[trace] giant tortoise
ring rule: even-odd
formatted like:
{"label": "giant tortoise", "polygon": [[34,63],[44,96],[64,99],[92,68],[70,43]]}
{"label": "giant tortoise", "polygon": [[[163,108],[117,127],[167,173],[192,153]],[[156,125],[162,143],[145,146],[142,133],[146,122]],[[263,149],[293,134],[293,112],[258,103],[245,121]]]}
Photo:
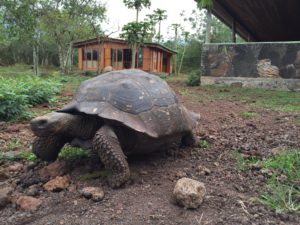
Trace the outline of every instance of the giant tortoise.
{"label": "giant tortoise", "polygon": [[75,140],[82,142],[90,141],[93,150],[97,152],[105,167],[110,170],[112,174],[109,178],[109,184],[113,187],[118,187],[128,180],[130,173],[125,154],[147,153],[159,150],[169,144],[180,140],[183,145],[192,145],[195,140],[192,131],[201,115],[187,110],[178,100],[175,94],[165,81],[154,75],[138,70],[113,71],[84,81],[80,86],[74,99],[60,110],[36,118],[31,121],[31,128],[36,137],[33,143],[33,151],[39,159],[50,161],[58,157],[59,152],[64,145]]}

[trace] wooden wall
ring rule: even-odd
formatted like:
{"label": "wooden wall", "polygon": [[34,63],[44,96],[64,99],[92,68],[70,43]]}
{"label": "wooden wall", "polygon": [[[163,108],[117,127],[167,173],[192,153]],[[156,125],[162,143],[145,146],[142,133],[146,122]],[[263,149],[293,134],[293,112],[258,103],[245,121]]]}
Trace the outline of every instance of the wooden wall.
{"label": "wooden wall", "polygon": [[[171,73],[171,54],[166,54],[168,58],[168,62],[167,66],[163,67],[163,57],[164,53],[162,50],[154,48],[144,47],[143,50],[143,65],[141,69],[147,72],[162,73],[160,72]],[[108,66],[112,66],[111,56],[111,49],[119,49],[123,50],[130,48],[128,46],[121,43],[112,43],[108,42],[103,44],[100,49],[100,58],[98,61],[99,65],[99,69],[101,70]],[[97,71],[97,62],[93,62],[92,65],[89,61],[89,67],[87,62],[83,60],[82,49],[92,49],[99,50],[98,44],[91,44],[84,46],[78,48],[78,66],[79,70],[86,70]],[[116,65],[114,69],[118,70],[123,69],[124,52],[122,51],[122,64]]]}

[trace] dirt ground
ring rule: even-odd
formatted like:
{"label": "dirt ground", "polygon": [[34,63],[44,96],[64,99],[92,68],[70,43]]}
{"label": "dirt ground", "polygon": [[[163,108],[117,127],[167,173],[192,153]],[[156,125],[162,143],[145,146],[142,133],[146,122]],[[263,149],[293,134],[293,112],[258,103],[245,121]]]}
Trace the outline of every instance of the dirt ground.
{"label": "dirt ground", "polygon": [[[234,154],[238,150],[245,158],[255,156],[259,158],[263,158],[271,154],[272,149],[280,147],[288,149],[300,148],[300,126],[294,122],[295,113],[283,113],[266,109],[250,108],[243,100],[225,100],[209,99],[208,93],[199,87],[189,89],[200,99],[191,96],[182,94],[182,86],[177,81],[170,84],[175,89],[184,105],[191,110],[201,113],[201,121],[195,132],[200,139],[208,143],[207,147],[183,148],[178,148],[142,156],[129,157],[129,163],[132,175],[131,181],[119,189],[110,189],[104,177],[83,180],[79,178],[92,171],[97,171],[102,168],[98,159],[88,159],[71,161],[67,162],[71,185],[68,190],[57,192],[47,192],[42,189],[36,197],[42,201],[41,205],[36,211],[30,212],[20,210],[15,204],[10,204],[0,211],[0,225],[19,225],[23,224],[46,225],[70,224],[91,225],[117,224],[132,225],[151,224],[155,225],[162,224],[202,225],[206,224],[219,225],[226,224],[230,225],[243,224],[247,225],[280,224],[299,224],[300,218],[299,214],[278,214],[259,203],[256,199],[263,190],[266,184],[266,176],[257,168],[243,171],[238,167]],[[197,210],[187,210],[177,205],[172,198],[172,191],[177,180],[183,176],[195,179],[205,183],[207,194],[202,205]],[[21,161],[23,168],[18,172],[12,173],[5,183],[15,184],[15,194],[26,194],[30,180],[40,170],[47,164],[43,163],[34,163],[26,161]],[[22,139],[24,143],[29,144],[32,136],[27,123],[10,125],[2,125],[0,138],[5,141],[13,137]],[[105,193],[104,199],[98,203],[85,199],[77,191],[86,186],[101,186]],[[248,118],[241,117],[241,112],[249,111],[254,112],[259,116]],[[1,167],[6,169],[17,162],[2,162]],[[42,187],[43,183],[35,182]]]}

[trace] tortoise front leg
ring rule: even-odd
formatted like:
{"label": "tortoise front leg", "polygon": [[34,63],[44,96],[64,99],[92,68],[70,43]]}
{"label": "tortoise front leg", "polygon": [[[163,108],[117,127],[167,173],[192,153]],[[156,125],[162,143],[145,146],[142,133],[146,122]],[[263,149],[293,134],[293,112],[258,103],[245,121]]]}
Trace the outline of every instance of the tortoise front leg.
{"label": "tortoise front leg", "polygon": [[61,149],[65,144],[67,141],[67,139],[61,136],[49,136],[47,137],[36,137],[33,142],[32,146],[32,150],[35,155],[39,158],[46,161],[52,161],[56,160]]}
{"label": "tortoise front leg", "polygon": [[195,145],[197,141],[197,137],[191,132],[189,132],[189,133],[183,136],[181,140],[182,145],[186,146],[191,147]]}
{"label": "tortoise front leg", "polygon": [[107,126],[103,126],[97,131],[93,140],[93,148],[98,154],[104,166],[112,172],[112,174],[109,178],[109,184],[112,188],[116,188],[120,186],[126,182],[130,178],[130,173],[127,161],[119,142],[118,138],[111,127]]}

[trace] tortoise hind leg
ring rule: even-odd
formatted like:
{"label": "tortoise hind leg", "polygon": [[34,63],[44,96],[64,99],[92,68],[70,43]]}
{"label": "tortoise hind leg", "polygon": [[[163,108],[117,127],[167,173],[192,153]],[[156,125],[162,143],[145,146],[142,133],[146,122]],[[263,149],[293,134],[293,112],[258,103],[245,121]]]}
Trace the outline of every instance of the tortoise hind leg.
{"label": "tortoise hind leg", "polygon": [[67,142],[66,138],[65,138],[61,136],[50,136],[46,137],[36,137],[33,142],[32,146],[32,150],[35,155],[39,158],[46,161],[52,161],[56,160],[61,149],[65,144]]}
{"label": "tortoise hind leg", "polygon": [[129,179],[130,173],[127,161],[125,156],[123,152],[118,139],[111,127],[107,126],[103,126],[97,131],[93,140],[93,148],[98,154],[104,166],[112,172],[112,174],[109,178],[109,185],[115,189],[123,184]]}

